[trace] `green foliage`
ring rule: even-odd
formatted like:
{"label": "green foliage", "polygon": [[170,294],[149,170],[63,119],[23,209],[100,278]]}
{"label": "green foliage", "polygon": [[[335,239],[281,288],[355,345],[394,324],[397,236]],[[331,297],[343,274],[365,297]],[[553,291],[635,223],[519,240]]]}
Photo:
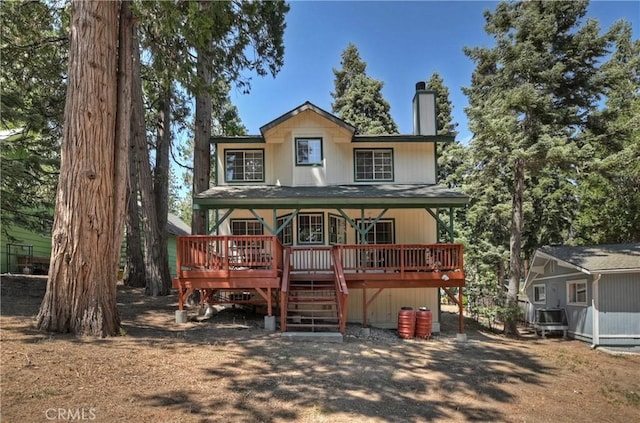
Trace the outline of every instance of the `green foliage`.
{"label": "green foliage", "polygon": [[366,63],[362,61],[355,45],[349,44],[342,54],[341,69],[333,70],[335,77],[334,83],[335,91],[331,94],[333,98],[332,111],[342,119],[355,127],[358,134],[398,134],[398,129],[390,114],[390,105],[382,96],[383,83],[366,75]]}
{"label": "green foliage", "polygon": [[[510,263],[508,304],[514,304],[522,272],[521,258],[529,256],[540,245],[561,243],[570,237],[578,208],[577,183],[581,177],[580,147],[579,136],[604,89],[604,78],[598,64],[607,52],[609,36],[600,36],[598,22],[590,19],[583,23],[587,1],[568,2],[500,2],[494,12],[486,11],[486,32],[495,39],[495,47],[466,48],[465,52],[476,64],[471,87],[465,89],[470,105],[466,110],[474,137],[470,145],[468,169],[464,182],[465,192],[474,198],[468,209],[464,232],[469,245],[467,260],[470,265],[494,271],[479,270],[477,275],[502,282],[506,259]],[[508,323],[515,315],[509,306],[502,311]],[[515,166],[523,163],[523,173]]]}
{"label": "green foliage", "polygon": [[66,86],[65,82],[68,46],[66,28],[68,17],[65,10],[52,3],[15,1],[1,3],[3,21],[0,70],[0,84],[2,88],[0,99],[2,112],[1,121],[0,159],[2,163],[1,196],[1,219],[3,229],[13,224],[43,233],[50,231],[59,166],[59,156]]}

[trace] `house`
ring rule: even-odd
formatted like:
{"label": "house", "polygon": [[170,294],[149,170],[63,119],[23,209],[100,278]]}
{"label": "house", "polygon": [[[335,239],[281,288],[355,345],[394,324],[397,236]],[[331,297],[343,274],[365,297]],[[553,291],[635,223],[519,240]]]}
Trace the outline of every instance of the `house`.
{"label": "house", "polygon": [[[47,275],[51,253],[51,238],[50,233],[40,233],[15,226],[6,228],[8,238],[3,232],[0,244],[0,273],[30,273]],[[177,275],[176,266],[176,237],[191,234],[190,227],[177,216],[168,213],[167,230],[168,234],[167,245],[169,266],[172,277]],[[124,242],[121,252],[121,264],[126,261]]]}
{"label": "house", "polygon": [[640,346],[640,243],[575,247],[561,246],[540,248],[535,253],[526,279],[524,288],[529,301],[525,318],[530,324],[539,324],[540,316],[552,316],[554,312],[566,315],[566,328],[569,336],[592,343],[593,347],[604,346]]}
{"label": "house", "polygon": [[[401,307],[426,307],[434,311],[433,332],[439,332],[439,288],[443,288],[462,309],[462,292],[456,297],[448,288],[464,286],[462,245],[453,243],[453,210],[468,204],[467,196],[437,184],[437,142],[453,142],[453,136],[436,136],[435,93],[425,89],[425,82],[417,83],[413,101],[414,133],[409,135],[378,135],[356,134],[353,126],[308,101],[261,126],[259,135],[212,138],[215,181],[211,189],[193,196],[194,208],[207,211],[209,234],[179,238],[180,276],[173,281],[180,294],[180,311],[186,297],[194,290],[205,290],[207,301],[267,302],[270,327],[276,328],[271,306],[280,309],[280,330],[311,328],[318,331],[337,323],[343,330],[346,321],[395,329]],[[459,332],[463,332],[461,316]]]}

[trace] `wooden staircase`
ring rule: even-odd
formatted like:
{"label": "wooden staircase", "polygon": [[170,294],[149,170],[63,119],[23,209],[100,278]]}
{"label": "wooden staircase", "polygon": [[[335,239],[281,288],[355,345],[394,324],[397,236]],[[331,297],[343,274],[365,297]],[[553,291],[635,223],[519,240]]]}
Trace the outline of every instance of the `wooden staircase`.
{"label": "wooden staircase", "polygon": [[314,332],[340,332],[340,325],[335,285],[332,274],[314,274],[312,275],[293,275],[289,289],[286,313],[286,331]]}

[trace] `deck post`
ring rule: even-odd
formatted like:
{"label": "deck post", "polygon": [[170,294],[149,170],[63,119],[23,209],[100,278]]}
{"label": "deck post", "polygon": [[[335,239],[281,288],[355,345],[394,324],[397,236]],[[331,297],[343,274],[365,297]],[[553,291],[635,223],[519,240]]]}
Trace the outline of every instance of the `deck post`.
{"label": "deck post", "polygon": [[459,287],[458,293],[459,295],[458,303],[459,309],[459,333],[462,334],[464,333],[464,319],[463,312],[464,308],[463,301],[463,296],[462,287]]}
{"label": "deck post", "polygon": [[366,328],[367,326],[367,302],[366,287],[363,287],[363,302],[362,300],[363,306],[363,328]]}

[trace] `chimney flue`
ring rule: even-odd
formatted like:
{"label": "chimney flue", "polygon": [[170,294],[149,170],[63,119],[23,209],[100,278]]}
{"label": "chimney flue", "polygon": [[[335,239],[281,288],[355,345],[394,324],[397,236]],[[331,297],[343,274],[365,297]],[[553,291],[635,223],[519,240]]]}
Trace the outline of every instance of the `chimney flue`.
{"label": "chimney flue", "polygon": [[416,83],[416,92],[413,99],[413,135],[436,135],[436,109],[435,92],[426,89],[426,82],[422,81]]}

